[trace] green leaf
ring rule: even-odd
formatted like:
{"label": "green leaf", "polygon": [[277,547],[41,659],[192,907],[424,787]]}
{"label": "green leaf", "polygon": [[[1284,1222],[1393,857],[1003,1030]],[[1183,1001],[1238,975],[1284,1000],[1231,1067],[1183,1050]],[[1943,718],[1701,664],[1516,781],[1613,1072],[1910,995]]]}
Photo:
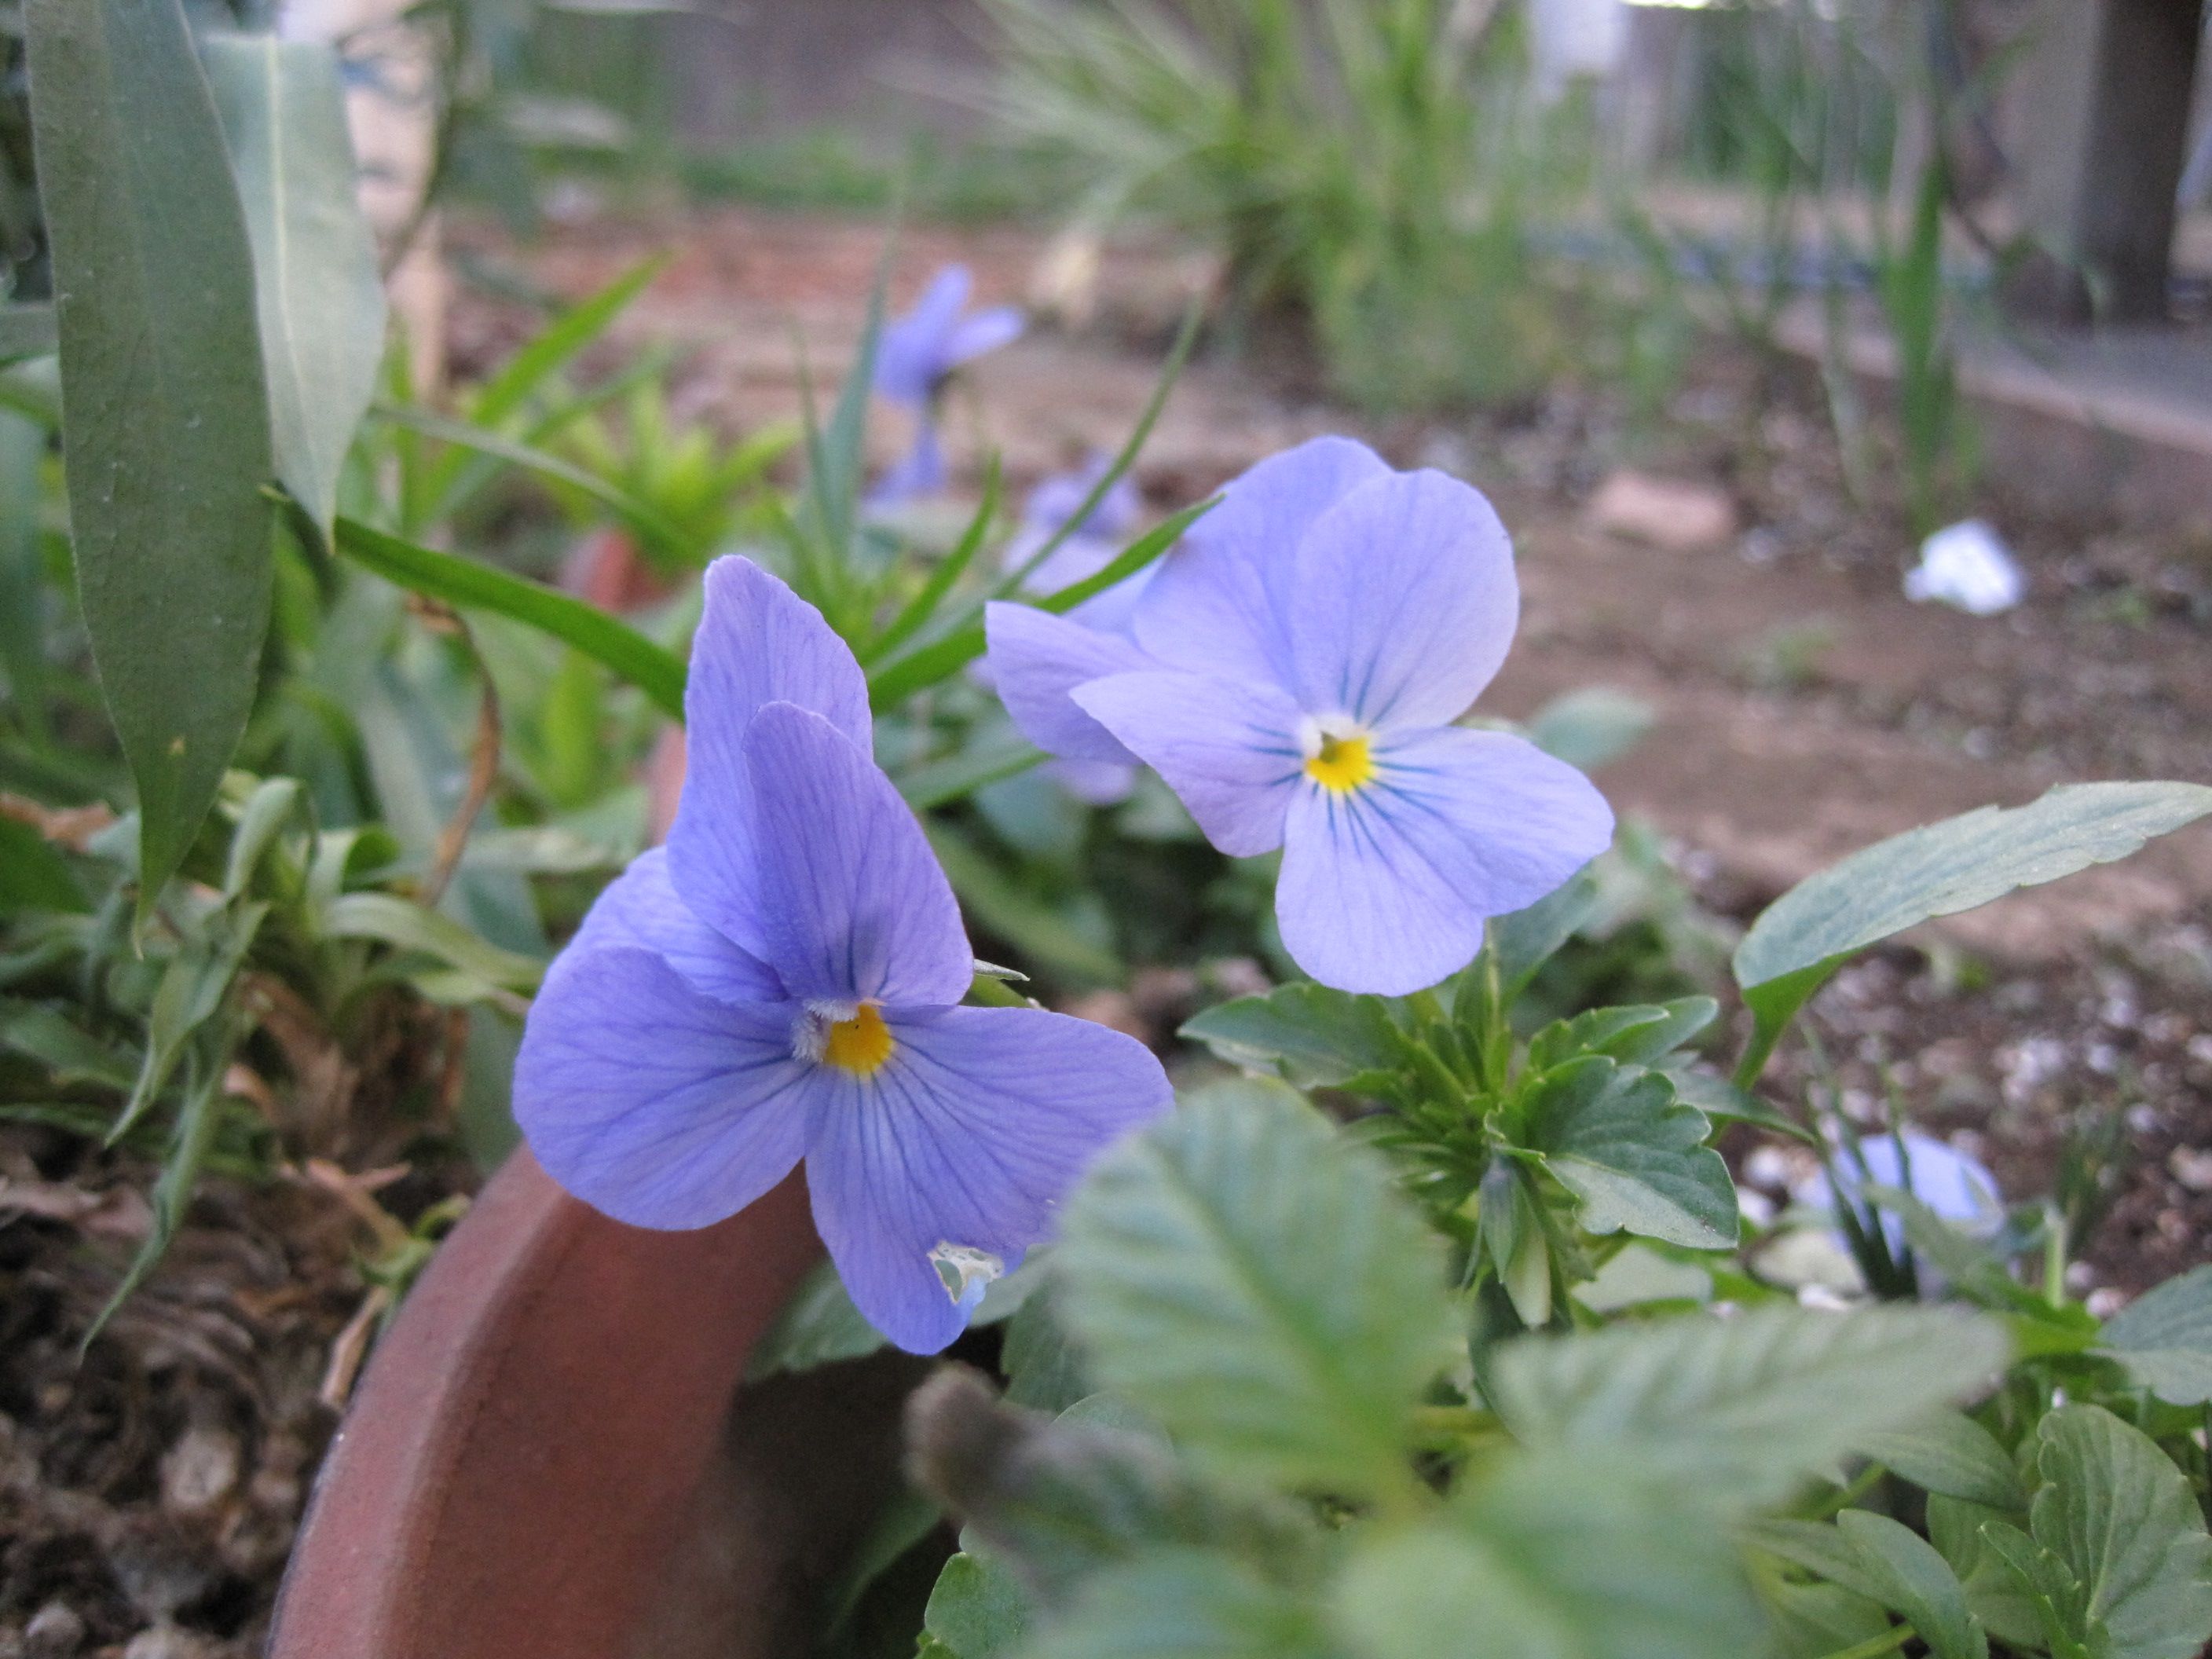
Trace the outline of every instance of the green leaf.
{"label": "green leaf", "polygon": [[1031,1659],[1334,1659],[1334,1649],[1325,1638],[1316,1611],[1292,1591],[1263,1579],[1242,1562],[1194,1550],[1164,1553],[1100,1575],[1067,1619],[1055,1625],[1026,1650]]}
{"label": "green leaf", "polygon": [[0,814],[0,917],[27,908],[82,913],[90,907],[61,854],[30,823]]}
{"label": "green leaf", "polygon": [[2042,1634],[2040,1644],[2048,1648],[2054,1659],[2111,1659],[2112,1650],[2109,1636],[2088,1612],[2086,1589],[2057,1555],[2010,1523],[1999,1520],[1984,1522],[1978,1530],[1986,1548],[2033,1613]]}
{"label": "green leaf", "polygon": [[2191,1406],[2212,1402],[2212,1266],[2201,1266],[2163,1283],[2121,1310],[2103,1328],[2099,1350],[2117,1358],[2137,1383],[2173,1405]]}
{"label": "green leaf", "polygon": [[602,477],[562,458],[483,427],[447,418],[414,406],[378,402],[373,411],[380,419],[527,471],[533,471],[562,482],[600,502],[657,545],[665,547],[687,559],[699,551],[695,538],[650,504]]}
{"label": "green leaf", "polygon": [[1827,1583],[1881,1606],[1889,1606],[1889,1585],[1877,1568],[1833,1523],[1792,1518],[1767,1518],[1754,1522],[1744,1529],[1745,1542],[1814,1574]]}
{"label": "green leaf", "polygon": [[1887,1614],[1878,1603],[1830,1584],[1779,1581],[1759,1585],[1759,1594],[1772,1618],[1780,1659],[1824,1659],[1881,1638],[1893,1627]]}
{"label": "green leaf", "polygon": [[486,565],[387,536],[348,518],[335,521],[337,550],[385,579],[404,587],[464,609],[480,609],[513,618],[566,642],[644,692],[662,711],[681,720],[686,671],[681,660],[625,624],[580,600]]}
{"label": "green leaf", "polygon": [[1959,1411],[1946,1409],[1909,1425],[1869,1437],[1856,1449],[1928,1492],[2008,1511],[2024,1509],[2027,1498],[2012,1458],[1986,1428]]}
{"label": "green leaf", "polygon": [[1781,1493],[1796,1477],[1827,1468],[1870,1435],[1914,1420],[1984,1382],[2005,1363],[2005,1338],[1995,1322],[1933,1309],[1881,1307],[1841,1315],[1772,1306],[1722,1319],[1705,1315],[1568,1337],[1529,1337],[1504,1345],[1494,1353],[1496,1406],[1520,1435],[1536,1444],[1614,1445],[1701,1482],[1757,1495]]}
{"label": "green leaf", "polygon": [[1599,1054],[1628,1065],[1654,1065],[1711,1024],[1718,1013],[1718,1004],[1711,997],[1693,996],[1662,1004],[1593,1009],[1543,1028],[1529,1040],[1528,1069],[1541,1073],[1585,1054]]}
{"label": "green leaf", "polygon": [[227,854],[222,893],[225,900],[234,900],[244,895],[264,854],[297,807],[302,793],[299,780],[278,776],[260,781],[236,811],[236,823]]}
{"label": "green leaf", "polygon": [[1512,1655],[1516,1659],[1707,1659],[1758,1652],[1762,1623],[1725,1530],[1686,1492],[1608,1461],[1556,1450],[1507,1462],[1501,1473],[1457,1499],[1449,1512],[1417,1528],[1357,1540],[1333,1599],[1334,1622],[1357,1659],[1432,1659],[1445,1654]]}
{"label": "green leaf", "polygon": [[924,1631],[962,1659],[1009,1659],[1024,1640],[1035,1615],[1033,1601],[1010,1572],[985,1558],[963,1551],[946,1561],[924,1611]]}
{"label": "green leaf", "polygon": [[1011,880],[1000,864],[986,856],[955,826],[941,820],[924,823],[931,846],[972,924],[1019,947],[1030,965],[1074,981],[1097,984],[1119,983],[1127,970],[1107,945],[1086,935],[1079,921],[1083,914],[1038,900]]}
{"label": "green leaf", "polygon": [[1586,772],[1598,769],[1634,749],[1650,729],[1656,715],[1650,703],[1629,693],[1610,687],[1592,687],[1560,696],[1545,705],[1529,721],[1525,732],[1529,740],[1558,759]]}
{"label": "green leaf", "polygon": [[1590,1056],[1561,1066],[1537,1079],[1528,1103],[1523,1136],[1529,1149],[1542,1153],[1546,1166],[1581,1200],[1580,1224],[1595,1234],[1626,1231],[1692,1248],[1722,1249],[1735,1243],[1739,1223],[1735,1191],[1723,1159],[1704,1143],[1710,1126],[1702,1114],[1679,1100],[1665,1074]]}
{"label": "green leaf", "polygon": [[120,1140],[160,1095],[195,1036],[222,1010],[247,951],[270,907],[264,902],[217,913],[204,933],[190,939],[169,961],[155,991],[148,1021],[146,1049],[139,1075],[108,1139],[110,1145]]}
{"label": "green leaf", "polygon": [[0,1051],[10,1051],[27,1056],[46,1067],[57,1084],[90,1083],[128,1091],[137,1075],[138,1063],[82,1030],[58,1009],[39,1003],[0,996]]}
{"label": "green leaf", "polygon": [[1521,994],[1540,969],[1574,933],[1596,914],[1601,897],[1600,884],[1590,866],[1586,865],[1553,894],[1522,909],[1493,920],[1490,925],[1491,943],[1498,956],[1502,990],[1509,1003]]}
{"label": "green leaf", "polygon": [[42,464],[48,447],[49,428],[15,410],[0,406],[0,672],[4,672],[15,722],[33,741],[45,747],[52,742],[45,624],[49,596],[40,524]]}
{"label": "green leaf", "polygon": [[79,1352],[88,1348],[110,1318],[159,1264],[186,1215],[202,1166],[216,1136],[222,1094],[222,1084],[229,1047],[228,1033],[217,1033],[198,1057],[161,1170],[150,1194],[151,1226],[113,1293],[88,1328]]}
{"label": "green leaf", "polygon": [[247,234],[210,92],[178,0],[30,0],[26,6],[33,127],[57,294],[70,515],[82,608],[106,696],[137,786],[141,818],[141,920],[183,857],[211,804],[252,705],[274,565],[271,506],[262,492],[274,470]]}
{"label": "green leaf", "polygon": [[1850,954],[1921,922],[1979,907],[2021,887],[2037,885],[2132,854],[2148,842],[2212,811],[2212,787],[2180,782],[2063,785],[2020,809],[1986,807],[1885,840],[1800,883],[1761,914],[1735,952],[1734,973],[1759,1024],[1753,1051],[1760,1060],[1800,1007]]}
{"label": "green leaf", "polygon": [[386,301],[374,239],[360,206],[337,54],[328,45],[262,34],[210,36],[201,49],[227,138],[252,251],[261,346],[276,477],[329,541],[342,465],[374,387],[385,343]]}
{"label": "green leaf", "polygon": [[1069,1340],[1054,1310],[1056,1293],[1048,1285],[1031,1292],[1006,1322],[1000,1364],[1008,1380],[1006,1398],[1010,1403],[1054,1413],[1062,1412],[1094,1393],[1083,1354]]}
{"label": "green leaf", "polygon": [[0,364],[53,353],[58,344],[57,317],[52,304],[42,302],[0,304]]}
{"label": "green leaf", "polygon": [[802,1372],[836,1361],[861,1357],[882,1348],[885,1340],[854,1306],[833,1264],[825,1260],[811,1271],[787,1302],[748,1358],[746,1378],[750,1382],[781,1371]]}
{"label": "green leaf", "polygon": [[1837,1516],[1837,1527],[1883,1583],[1885,1593],[1881,1599],[1911,1622],[1935,1659],[1988,1659],[1988,1638],[1970,1612],[1957,1574],[1929,1543],[1894,1519],[1869,1511],[1847,1508]]}
{"label": "green leaf", "polygon": [[2044,1481],[2032,1504],[2030,1529],[2036,1542],[2061,1560],[2087,1592],[2087,1623],[2072,1632],[2094,1647],[2089,1630],[2100,1624],[2109,1637],[2111,1659],[2194,1659],[2212,1633],[2212,1542],[2190,1482],[2149,1437],[2100,1407],[2072,1403],[2047,1414],[2038,1426],[2039,1465]]}
{"label": "green leaf", "polygon": [[1540,1329],[1551,1321],[1553,1299],[1553,1279],[1549,1245],[1529,1177],[1512,1159],[1494,1158],[1480,1182],[1478,1232],[1483,1252],[1523,1326]]}
{"label": "green leaf", "polygon": [[1206,1044],[1223,1060],[1246,1069],[1262,1070],[1280,1063],[1294,1083],[1305,1087],[1340,1085],[1358,1076],[1401,1070],[1407,1063],[1407,1045],[1379,997],[1348,994],[1308,981],[1284,985],[1265,994],[1237,999],[1201,1012],[1182,1026],[1179,1036]]}
{"label": "green leaf", "polygon": [[2015,1648],[2039,1648],[2046,1643],[2043,1622],[2033,1601],[2023,1590],[2012,1571],[1984,1536],[1983,1527],[1992,1522],[2006,1524],[2006,1512],[1939,1494],[1930,1494],[1925,1508],[1930,1540],[1959,1576],[1969,1608],[1993,1636]]}
{"label": "green leaf", "polygon": [[1263,1478],[1362,1495],[1402,1487],[1410,1414],[1419,1389],[1443,1363],[1454,1330],[1438,1243],[1397,1194],[1389,1168],[1310,1109],[1290,1099],[1199,1098],[1108,1154],[1067,1205],[1055,1261],[1066,1293],[1060,1310],[1090,1354],[1101,1384],[1152,1414],[1195,1455]]}
{"label": "green leaf", "polygon": [[515,412],[554,375],[596,341],[666,265],[669,256],[657,255],[640,263],[603,289],[570,307],[514,354],[476,397],[471,407],[471,418],[482,426],[495,427]]}
{"label": "green leaf", "polygon": [[535,958],[493,945],[452,918],[391,894],[374,891],[343,894],[328,907],[320,920],[323,933],[330,938],[373,940],[431,957],[484,986],[523,993],[534,991],[543,975],[544,964]]}

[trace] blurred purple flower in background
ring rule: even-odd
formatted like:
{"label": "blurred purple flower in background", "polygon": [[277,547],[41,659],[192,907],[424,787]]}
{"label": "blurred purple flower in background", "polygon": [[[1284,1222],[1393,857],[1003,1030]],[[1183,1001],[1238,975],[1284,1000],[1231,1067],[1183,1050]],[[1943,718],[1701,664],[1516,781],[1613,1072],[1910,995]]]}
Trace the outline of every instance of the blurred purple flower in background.
{"label": "blurred purple flower in background", "polygon": [[[2003,1222],[2003,1206],[1996,1178],[1984,1165],[1942,1140],[1910,1128],[1896,1135],[1869,1133],[1862,1137],[1857,1148],[1864,1164],[1846,1147],[1838,1147],[1830,1161],[1836,1178],[1832,1190],[1826,1172],[1815,1173],[1792,1188],[1791,1199],[1810,1209],[1832,1210],[1838,1196],[1857,1210],[1869,1207],[1864,1189],[1871,1184],[1908,1192],[1940,1218],[1981,1237],[1994,1232]],[[1901,1255],[1907,1241],[1903,1222],[1885,1209],[1880,1219],[1892,1255]]]}
{"label": "blurred purple flower in background", "polygon": [[853,655],[812,607],[747,561],[732,556],[710,567],[687,694],[690,769],[668,848],[647,853],[605,891],[552,969],[530,1014],[516,1074],[515,1115],[535,1154],[561,1185],[618,1220],[661,1230],[702,1227],[738,1212],[804,1163],[815,1222],[856,1306],[890,1340],[913,1352],[937,1352],[960,1333],[987,1283],[1048,1232],[1054,1206],[1104,1145],[1170,1103],[1165,1075],[1142,1044],[1102,1026],[1036,1009],[961,1008],[975,966],[953,895],[914,816],[871,757],[866,685]]}
{"label": "blurred purple flower in background", "polygon": [[1276,907],[1285,948],[1314,978],[1343,989],[1399,995],[1434,984],[1473,959],[1487,920],[1540,899],[1610,843],[1613,815],[1587,778],[1518,738],[1453,726],[1504,660],[1517,622],[1517,589],[1506,532],[1479,491],[1434,471],[1398,474],[1360,443],[1324,437],[1267,459],[1237,478],[1170,555],[1134,607],[1128,634],[1109,633],[1024,605],[994,603],[987,613],[992,666],[1010,714],[1031,742],[1069,759],[1147,763],[1163,775],[1219,851],[1241,857],[1284,849]]}
{"label": "blurred purple flower in background", "polygon": [[1014,307],[990,307],[967,313],[973,276],[965,265],[953,264],[939,270],[911,310],[885,325],[878,341],[872,384],[879,395],[913,411],[916,424],[914,441],[908,453],[878,482],[869,496],[873,506],[888,507],[942,489],[946,476],[936,423],[936,405],[945,384],[957,368],[1019,337],[1026,325],[1024,312]]}

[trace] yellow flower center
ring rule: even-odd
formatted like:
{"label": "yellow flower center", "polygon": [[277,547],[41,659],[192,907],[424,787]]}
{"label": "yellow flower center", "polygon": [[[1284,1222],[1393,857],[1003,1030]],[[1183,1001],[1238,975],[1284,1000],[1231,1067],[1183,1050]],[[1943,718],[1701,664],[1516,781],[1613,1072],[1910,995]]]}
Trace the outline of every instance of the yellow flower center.
{"label": "yellow flower center", "polygon": [[1306,760],[1304,768],[1309,776],[1326,788],[1346,793],[1369,781],[1376,769],[1370,754],[1369,739],[1363,734],[1334,735],[1324,733],[1320,736],[1318,750]]}
{"label": "yellow flower center", "polygon": [[850,1018],[830,1024],[823,1040],[822,1061],[860,1078],[871,1076],[888,1060],[895,1048],[894,1039],[876,1006],[862,1002]]}

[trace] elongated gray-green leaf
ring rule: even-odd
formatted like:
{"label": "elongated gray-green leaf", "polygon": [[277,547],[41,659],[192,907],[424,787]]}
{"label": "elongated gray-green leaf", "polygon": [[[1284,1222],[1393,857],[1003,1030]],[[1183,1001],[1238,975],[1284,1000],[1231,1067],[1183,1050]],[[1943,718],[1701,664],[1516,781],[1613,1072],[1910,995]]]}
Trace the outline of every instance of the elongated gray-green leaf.
{"label": "elongated gray-green leaf", "polygon": [[1849,955],[1923,921],[1977,908],[2017,889],[2047,883],[2088,866],[2127,857],[2146,843],[2212,811],[2212,787],[2171,781],[2064,785],[2023,807],[1981,809],[1877,842],[1800,883],[1762,913],[1735,951],[1734,972],[1765,1033],[1778,1031]]}
{"label": "elongated gray-green leaf", "polygon": [[272,580],[271,507],[262,493],[273,471],[248,240],[212,100],[177,0],[27,0],[30,99],[42,204],[52,248],[71,522],[82,605],[105,695],[137,785],[141,814],[142,911],[179,862],[210,806],[251,708]]}
{"label": "elongated gray-green leaf", "polygon": [[337,56],[326,44],[256,34],[211,36],[201,48],[231,155],[252,247],[276,471],[279,480],[308,513],[327,542],[334,514],[340,467],[374,390],[386,333],[386,302],[373,236],[360,206]]}

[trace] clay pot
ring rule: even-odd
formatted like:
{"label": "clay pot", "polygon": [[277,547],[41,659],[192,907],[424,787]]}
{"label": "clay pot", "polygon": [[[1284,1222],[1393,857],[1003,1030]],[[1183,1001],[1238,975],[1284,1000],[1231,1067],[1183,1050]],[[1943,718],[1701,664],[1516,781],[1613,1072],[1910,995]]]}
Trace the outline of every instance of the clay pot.
{"label": "clay pot", "polygon": [[919,1367],[899,1355],[739,1389],[749,1352],[821,1251],[799,1176],[719,1226],[685,1234],[646,1231],[614,1223],[560,1191],[525,1149],[511,1157],[439,1251],[374,1353],[323,1469],[285,1582],[270,1649],[273,1659],[738,1659],[801,1651],[820,1590],[896,1480],[896,1409]]}

